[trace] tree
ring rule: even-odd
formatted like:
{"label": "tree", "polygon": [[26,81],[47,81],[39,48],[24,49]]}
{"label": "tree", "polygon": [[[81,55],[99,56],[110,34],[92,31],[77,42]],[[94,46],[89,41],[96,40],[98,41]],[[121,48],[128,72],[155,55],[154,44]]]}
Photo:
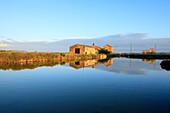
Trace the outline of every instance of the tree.
{"label": "tree", "polygon": [[99,50],[99,54],[109,54],[111,53],[107,50],[103,48]]}

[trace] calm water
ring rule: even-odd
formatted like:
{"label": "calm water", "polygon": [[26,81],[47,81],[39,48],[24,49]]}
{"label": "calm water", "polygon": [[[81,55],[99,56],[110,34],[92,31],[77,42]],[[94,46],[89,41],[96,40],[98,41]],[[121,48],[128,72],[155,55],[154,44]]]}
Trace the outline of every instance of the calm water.
{"label": "calm water", "polygon": [[[160,60],[152,61],[133,59],[128,59],[122,58],[120,59],[116,58],[105,62],[101,61],[100,60],[101,64],[95,60],[84,61],[67,63],[63,62],[59,65],[44,66],[38,67],[37,65],[33,67],[23,65],[23,64],[19,66],[15,65],[3,64],[7,66],[0,66],[0,113],[170,113],[170,73],[169,69],[162,69],[160,64],[162,61]],[[16,68],[15,66],[19,67],[21,68]]]}

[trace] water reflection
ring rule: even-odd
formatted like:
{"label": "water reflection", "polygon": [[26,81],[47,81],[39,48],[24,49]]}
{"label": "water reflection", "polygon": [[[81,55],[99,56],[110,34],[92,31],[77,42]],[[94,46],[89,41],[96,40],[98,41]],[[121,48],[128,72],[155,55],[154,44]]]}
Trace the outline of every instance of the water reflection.
{"label": "water reflection", "polygon": [[99,65],[94,68],[96,69],[103,70],[105,71],[117,73],[123,73],[133,75],[144,75],[148,73],[148,71],[160,71],[162,70],[160,64],[161,61],[159,60],[155,60],[154,63],[143,62],[143,60],[141,59],[130,59],[123,58],[119,59],[114,59],[114,64],[107,67],[103,66],[104,65]]}
{"label": "water reflection", "polygon": [[113,59],[107,59],[99,60],[93,59],[93,60],[79,61],[73,61],[69,63],[69,66],[74,67],[72,68],[78,69],[88,67],[92,67],[93,68],[98,65],[100,64],[104,64],[105,66],[109,66],[113,64]]}
{"label": "water reflection", "polygon": [[148,62],[150,64],[154,64],[155,63],[155,59],[142,59],[142,62]]}
{"label": "water reflection", "polygon": [[99,64],[99,62],[98,61],[94,59],[94,60],[80,61],[73,61],[69,63],[69,66],[74,67],[72,68],[78,69],[91,66],[93,67]]}
{"label": "water reflection", "polygon": [[54,66],[58,64],[60,64],[60,62],[36,62],[22,63],[12,63],[14,62],[6,63],[0,62],[0,69],[3,70],[15,70],[13,71],[19,70],[30,69],[34,69],[38,67],[46,66],[50,66],[50,67]]}
{"label": "water reflection", "polygon": [[51,67],[57,65],[61,65],[65,66],[68,63],[70,67],[73,67],[74,69],[78,69],[90,67],[95,68],[93,69],[98,69],[106,71],[120,73],[137,74],[146,74],[144,73],[148,70],[156,70],[158,71],[164,69],[168,71],[170,70],[170,61],[164,61],[152,59],[135,59],[120,58],[116,58],[112,59],[107,59],[99,60],[95,59],[83,61],[62,61],[44,62],[38,62],[20,63],[0,63],[0,69],[3,70],[20,70],[29,69],[33,69],[44,66],[49,66]]}
{"label": "water reflection", "polygon": [[[0,70],[12,70],[35,69],[33,70],[26,70],[17,72],[13,71],[0,71],[1,78],[0,81],[0,87],[1,91],[0,96],[0,113],[46,113],[137,113],[170,113],[169,104],[170,106],[170,79],[169,72],[162,70],[164,69],[169,70],[169,61],[155,60],[153,64],[149,62],[153,62],[153,60],[139,59],[116,58],[112,59],[97,60],[97,59],[82,61],[70,61],[44,62],[20,63],[16,64],[12,63],[0,63]],[[34,69],[43,66],[55,66],[51,68],[45,68]]]}

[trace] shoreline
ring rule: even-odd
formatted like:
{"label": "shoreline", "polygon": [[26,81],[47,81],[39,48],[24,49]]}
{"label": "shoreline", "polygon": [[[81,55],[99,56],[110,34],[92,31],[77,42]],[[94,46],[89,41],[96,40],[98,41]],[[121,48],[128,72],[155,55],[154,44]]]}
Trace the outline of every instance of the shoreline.
{"label": "shoreline", "polygon": [[65,53],[47,52],[29,52],[11,51],[0,51],[0,62],[3,63],[22,63],[39,62],[51,62],[62,61],[67,62],[71,61],[84,60],[98,59],[99,60],[112,58],[117,57],[140,59],[170,59],[170,53],[163,53],[165,54],[159,53],[151,54],[133,53],[123,53],[103,54],[73,54]]}
{"label": "shoreline", "polygon": [[139,59],[161,59],[159,60],[166,59],[170,59],[170,53],[166,53],[162,54],[162,53],[149,54],[135,53],[120,53],[122,54],[118,53],[114,53],[116,54],[108,54],[107,56],[108,58],[121,57]]}

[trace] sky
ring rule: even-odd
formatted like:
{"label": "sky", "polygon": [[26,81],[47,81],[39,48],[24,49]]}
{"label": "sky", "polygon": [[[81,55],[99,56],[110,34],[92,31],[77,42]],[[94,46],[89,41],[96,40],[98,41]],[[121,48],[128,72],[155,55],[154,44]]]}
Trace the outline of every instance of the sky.
{"label": "sky", "polygon": [[25,40],[51,40],[56,39],[79,38],[85,38],[100,37],[115,34],[140,33],[147,33],[149,36],[149,38],[170,38],[170,0],[0,0],[0,39],[7,38],[24,41]]}

